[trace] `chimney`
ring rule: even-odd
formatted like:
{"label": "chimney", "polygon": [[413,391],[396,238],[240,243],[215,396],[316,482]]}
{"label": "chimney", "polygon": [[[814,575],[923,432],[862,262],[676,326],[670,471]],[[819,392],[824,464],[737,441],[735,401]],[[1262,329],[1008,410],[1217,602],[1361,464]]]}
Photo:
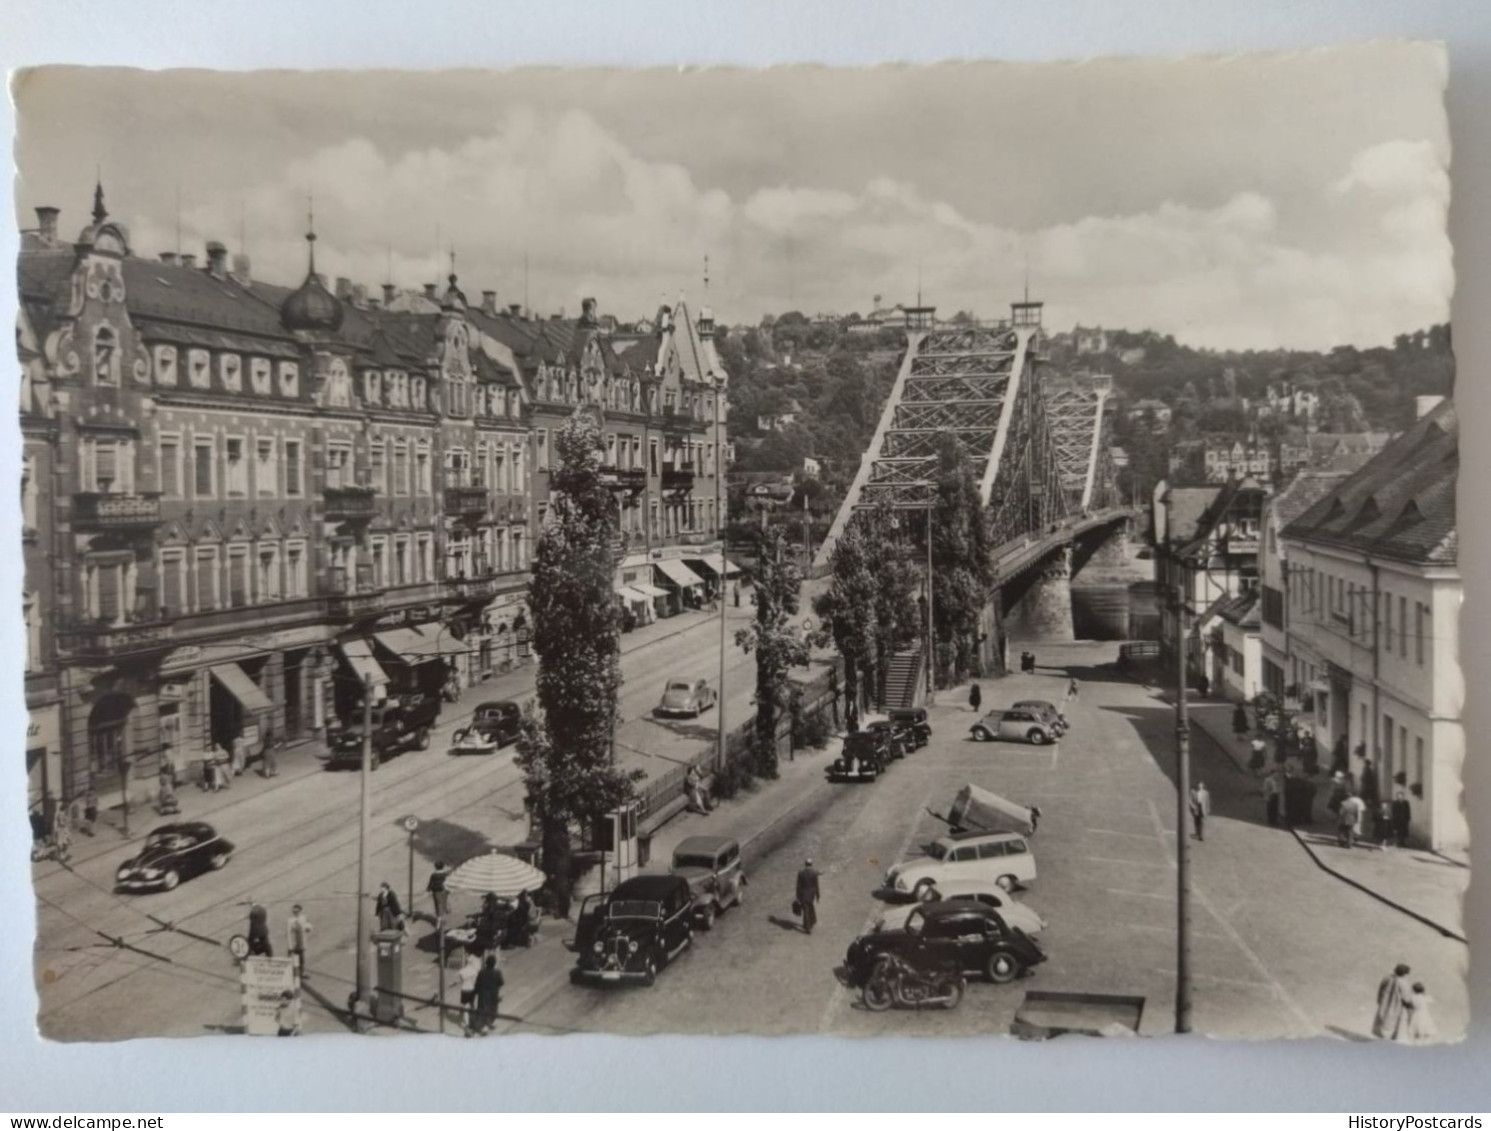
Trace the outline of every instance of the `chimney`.
{"label": "chimney", "polygon": [[35,209],[38,223],[38,233],[41,240],[48,244],[56,243],[57,235],[58,219],[60,212],[58,208],[50,206],[40,206]]}
{"label": "chimney", "polygon": [[396,289],[394,284],[390,283],[386,283],[382,285],[383,301],[384,307],[392,306],[396,296]]}
{"label": "chimney", "polygon": [[227,249],[221,242],[211,241],[206,244],[207,271],[216,279],[225,279],[227,274]]}
{"label": "chimney", "polygon": [[251,262],[249,256],[245,253],[237,253],[232,258],[232,275],[241,285],[248,286],[251,282]]}
{"label": "chimney", "polygon": [[188,268],[194,268],[196,264],[195,261],[195,254],[189,253],[182,253],[179,257],[179,264]]}
{"label": "chimney", "polygon": [[367,289],[365,285],[361,284],[355,284],[352,289],[352,304],[358,308],[366,308],[367,304]]}
{"label": "chimney", "polygon": [[582,301],[582,312],[580,320],[581,325],[592,326],[596,325],[597,321],[596,313],[597,303],[595,298],[584,298]]}
{"label": "chimney", "polygon": [[159,258],[162,263],[169,265],[176,265],[177,259],[176,253],[167,251],[159,253]]}
{"label": "chimney", "polygon": [[335,297],[343,301],[349,301],[352,296],[352,285],[350,279],[346,277],[336,277],[335,284]]}
{"label": "chimney", "polygon": [[514,303],[508,305],[508,311],[511,317],[515,319],[520,319],[522,314],[521,304]]}
{"label": "chimney", "polygon": [[481,311],[490,315],[495,315],[498,313],[497,300],[497,294],[495,290],[483,290],[482,295]]}
{"label": "chimney", "polygon": [[1420,395],[1415,397],[1416,405],[1416,419],[1421,419],[1433,411],[1442,403],[1445,398],[1437,395]]}
{"label": "chimney", "polygon": [[424,297],[431,301],[438,301],[437,290],[437,284],[433,283],[426,283],[424,286]]}
{"label": "chimney", "polygon": [[712,311],[707,307],[702,307],[697,321],[697,329],[702,340],[708,340],[714,338],[714,321]]}

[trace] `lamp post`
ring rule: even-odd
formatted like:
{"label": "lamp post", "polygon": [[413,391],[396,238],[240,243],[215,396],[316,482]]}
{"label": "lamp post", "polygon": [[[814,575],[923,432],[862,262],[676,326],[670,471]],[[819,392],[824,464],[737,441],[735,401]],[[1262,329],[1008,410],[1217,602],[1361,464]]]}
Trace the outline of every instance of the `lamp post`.
{"label": "lamp post", "polygon": [[1176,596],[1177,645],[1176,649],[1177,675],[1176,729],[1177,791],[1177,929],[1175,1027],[1177,1033],[1191,1032],[1190,916],[1190,848],[1187,828],[1190,788],[1189,722],[1187,696],[1186,662],[1187,614],[1182,592],[1177,586]]}
{"label": "lamp post", "polygon": [[933,577],[933,536],[935,504],[929,504],[926,511],[927,531],[926,562],[927,640],[927,678],[926,701],[930,705],[935,703],[936,640],[935,635]]}
{"label": "lamp post", "polygon": [[721,440],[721,420],[724,409],[723,391],[718,377],[714,400],[714,461],[716,505],[716,532],[719,536],[720,556],[719,631],[719,666],[717,708],[716,773],[724,770],[726,755],[726,700],[725,687],[727,636],[725,595],[727,562],[726,556],[724,494],[723,490],[724,452]]}
{"label": "lamp post", "polygon": [[372,674],[365,674],[363,680],[363,729],[361,759],[359,835],[359,848],[357,877],[356,948],[354,1014],[358,1008],[366,1008],[369,987],[366,877],[371,825],[371,806],[370,783],[372,751],[372,708],[374,684]]}

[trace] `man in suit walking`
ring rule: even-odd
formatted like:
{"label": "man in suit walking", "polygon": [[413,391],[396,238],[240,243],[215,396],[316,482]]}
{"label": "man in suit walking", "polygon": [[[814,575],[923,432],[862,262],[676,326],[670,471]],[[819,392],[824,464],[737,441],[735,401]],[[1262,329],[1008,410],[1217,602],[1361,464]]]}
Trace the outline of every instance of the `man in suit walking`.
{"label": "man in suit walking", "polygon": [[812,859],[807,859],[802,869],[798,872],[796,880],[796,902],[799,908],[805,933],[811,934],[817,921],[816,904],[821,896],[819,881],[820,873],[814,868]]}

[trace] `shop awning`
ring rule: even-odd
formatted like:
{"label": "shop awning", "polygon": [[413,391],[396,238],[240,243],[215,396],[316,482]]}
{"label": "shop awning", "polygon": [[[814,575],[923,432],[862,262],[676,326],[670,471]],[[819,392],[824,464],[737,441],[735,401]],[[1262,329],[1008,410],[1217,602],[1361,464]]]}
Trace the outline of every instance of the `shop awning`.
{"label": "shop awning", "polygon": [[739,576],[742,572],[740,567],[728,561],[722,554],[713,553],[694,558],[685,559],[691,565],[697,564],[702,565],[717,576],[726,578]]}
{"label": "shop awning", "polygon": [[272,704],[264,693],[242,669],[237,663],[228,663],[211,667],[210,671],[213,678],[234,697],[245,711],[251,714],[257,714],[272,711]]}
{"label": "shop awning", "polygon": [[668,591],[648,583],[638,581],[633,583],[628,587],[635,590],[650,600],[657,597],[667,597]]}
{"label": "shop awning", "polygon": [[338,647],[351,669],[362,682],[370,682],[374,688],[386,687],[389,681],[387,675],[372,654],[370,641],[360,638],[352,638],[339,642]]}
{"label": "shop awning", "polygon": [[650,604],[652,598],[646,594],[631,586],[622,586],[617,588],[616,593],[628,602],[639,602],[645,604]]}
{"label": "shop awning", "polygon": [[703,580],[679,560],[663,560],[652,563],[660,572],[679,589],[686,589],[703,585]]}
{"label": "shop awning", "polygon": [[374,634],[374,638],[383,648],[387,649],[406,663],[416,664],[440,657],[443,645],[446,651],[458,651],[455,641],[438,629],[426,630],[410,627],[385,630]]}

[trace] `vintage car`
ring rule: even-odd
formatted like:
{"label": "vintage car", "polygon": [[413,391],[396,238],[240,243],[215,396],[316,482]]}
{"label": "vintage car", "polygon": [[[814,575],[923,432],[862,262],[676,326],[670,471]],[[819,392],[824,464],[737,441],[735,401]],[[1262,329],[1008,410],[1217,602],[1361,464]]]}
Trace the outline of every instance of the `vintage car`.
{"label": "vintage car", "polygon": [[149,834],[141,851],[120,865],[116,873],[116,889],[133,892],[161,889],[172,890],[184,879],[189,879],[209,870],[219,870],[227,864],[234,850],[234,845],[219,835],[212,826],[204,822],[184,822],[160,826]]}
{"label": "vintage car", "polygon": [[717,693],[705,679],[691,680],[679,677],[668,679],[661,699],[653,714],[660,717],[697,717],[717,703]]}
{"label": "vintage car", "polygon": [[1023,931],[1010,925],[997,910],[974,901],[927,902],[914,908],[903,927],[874,931],[855,939],[848,948],[843,970],[852,985],[863,985],[881,955],[894,953],[918,970],[929,972],[954,966],[962,972],[986,977],[994,983],[1008,983],[1047,959],[1040,945]]}
{"label": "vintage car", "polygon": [[689,881],[682,876],[648,874],[625,880],[610,892],[591,895],[582,903],[576,938],[577,963],[571,973],[572,982],[618,982],[635,980],[651,986],[659,970],[691,943],[694,917],[693,894]]}
{"label": "vintage car", "polygon": [[[936,884],[925,886],[920,894],[924,902],[940,902],[970,900],[995,908],[1010,926],[1016,927],[1035,938],[1048,924],[1037,912],[994,884],[972,879],[945,879]],[[903,912],[899,909],[885,921],[895,925],[903,923],[915,910],[913,906]]]}
{"label": "vintage car", "polygon": [[970,728],[971,737],[978,741],[1004,740],[1042,745],[1056,741],[1060,736],[1058,731],[1041,716],[1031,710],[992,710]]}
{"label": "vintage car", "polygon": [[829,765],[825,772],[828,780],[837,782],[852,781],[873,781],[886,769],[893,758],[892,745],[885,731],[865,730],[846,735],[840,756]]}
{"label": "vintage car", "polygon": [[904,726],[889,718],[868,720],[864,725],[865,731],[883,738],[889,760],[897,760],[904,757],[913,748],[910,735]]}
{"label": "vintage car", "polygon": [[693,894],[693,908],[700,925],[705,929],[711,928],[718,914],[729,907],[739,905],[743,900],[745,880],[742,870],[740,844],[734,838],[715,836],[694,836],[683,839],[674,849],[669,873],[687,880]]}
{"label": "vintage car", "polygon": [[889,717],[891,721],[898,724],[909,737],[908,749],[919,749],[930,741],[932,731],[925,708],[919,707],[910,708],[894,708],[889,711]]}
{"label": "vintage car", "polygon": [[1034,882],[1037,874],[1035,860],[1026,837],[1018,833],[981,831],[950,834],[939,838],[925,846],[925,854],[893,866],[886,875],[885,888],[896,893],[923,898],[927,889],[952,880],[976,880],[1009,891]]}
{"label": "vintage car", "polygon": [[515,741],[521,730],[522,707],[517,701],[486,701],[478,705],[473,713],[470,729],[499,747]]}
{"label": "vintage car", "polygon": [[[441,702],[437,695],[419,692],[410,692],[390,697],[386,702],[371,708],[372,768],[376,770],[384,761],[409,748],[424,750],[429,748],[431,730],[438,720]],[[363,714],[359,710],[334,737],[326,764],[326,769],[359,768],[361,764],[363,741]]]}
{"label": "vintage car", "polygon": [[1030,711],[1039,715],[1055,730],[1058,735],[1064,734],[1069,728],[1069,722],[1054,704],[1048,701],[1040,700],[1022,700],[1012,704],[1010,709],[1018,711]]}

